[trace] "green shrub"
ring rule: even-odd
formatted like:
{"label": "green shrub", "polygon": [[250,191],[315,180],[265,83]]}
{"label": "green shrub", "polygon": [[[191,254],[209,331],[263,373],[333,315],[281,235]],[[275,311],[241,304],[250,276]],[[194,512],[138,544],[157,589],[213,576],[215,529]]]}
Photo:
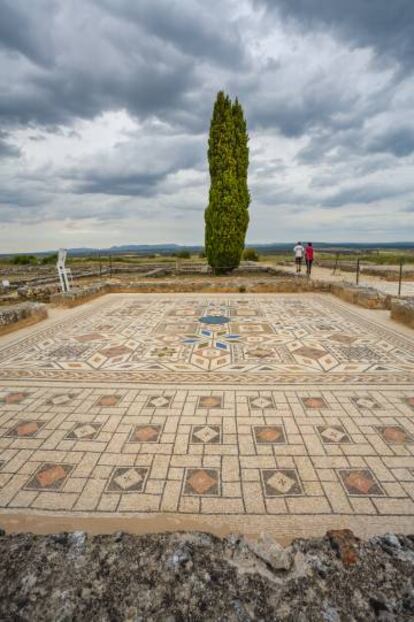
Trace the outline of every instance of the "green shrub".
{"label": "green shrub", "polygon": [[38,262],[37,258],[33,255],[15,255],[12,260],[11,262],[15,265],[36,265]]}
{"label": "green shrub", "polygon": [[259,254],[257,252],[254,248],[245,248],[243,252],[243,259],[247,261],[256,261],[256,262],[260,260]]}
{"label": "green shrub", "polygon": [[58,256],[57,253],[53,253],[53,254],[46,256],[42,257],[41,262],[43,264],[56,264]]}
{"label": "green shrub", "polygon": [[174,257],[182,259],[190,259],[191,256],[189,251],[185,250],[181,250],[174,253],[173,254]]}

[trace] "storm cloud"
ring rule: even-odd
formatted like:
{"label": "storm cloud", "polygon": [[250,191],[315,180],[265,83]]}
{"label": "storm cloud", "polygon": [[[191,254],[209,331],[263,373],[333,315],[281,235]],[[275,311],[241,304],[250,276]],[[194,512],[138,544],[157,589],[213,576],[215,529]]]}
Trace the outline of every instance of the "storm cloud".
{"label": "storm cloud", "polygon": [[250,131],[250,182],[252,197],[249,242],[285,241],[305,237],[322,240],[367,240],[375,235],[385,241],[412,238],[414,191],[411,181],[414,159],[414,3],[408,0],[366,2],[362,0],[210,0],[156,0],[70,0],[0,0],[0,242],[3,250],[39,250],[46,247],[158,242],[203,243],[203,213],[208,197],[206,149],[209,122],[216,93],[220,88],[241,99]]}

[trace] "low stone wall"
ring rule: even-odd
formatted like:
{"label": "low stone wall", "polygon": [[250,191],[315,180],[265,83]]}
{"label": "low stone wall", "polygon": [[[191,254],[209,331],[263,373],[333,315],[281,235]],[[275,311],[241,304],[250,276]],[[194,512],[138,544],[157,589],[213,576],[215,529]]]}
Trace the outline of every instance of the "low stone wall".
{"label": "low stone wall", "polygon": [[0,336],[18,329],[41,321],[47,318],[48,314],[46,305],[37,303],[24,303],[16,305],[0,307]]}
{"label": "low stone wall", "polygon": [[116,283],[106,282],[72,290],[68,293],[58,293],[50,297],[50,302],[58,306],[73,307],[107,293],[155,293],[159,292],[192,293],[302,293],[310,292],[331,293],[347,302],[371,309],[391,309],[391,297],[372,288],[347,284],[338,284],[320,280],[314,280],[303,277],[296,277],[288,275],[270,280],[246,279],[230,277],[223,280],[208,279],[186,280],[159,280],[130,283]]}
{"label": "low stone wall", "polygon": [[370,309],[390,309],[391,305],[391,297],[373,288],[344,283],[331,283],[331,291],[334,295],[347,302]]}
{"label": "low stone wall", "polygon": [[69,292],[63,293],[61,292],[50,296],[50,303],[55,306],[74,307],[89,301],[111,291],[110,289],[110,285],[106,283],[102,283],[83,288],[74,288]]}
{"label": "low stone wall", "polygon": [[414,297],[410,298],[404,299],[393,299],[391,303],[391,318],[408,326],[414,329]]}

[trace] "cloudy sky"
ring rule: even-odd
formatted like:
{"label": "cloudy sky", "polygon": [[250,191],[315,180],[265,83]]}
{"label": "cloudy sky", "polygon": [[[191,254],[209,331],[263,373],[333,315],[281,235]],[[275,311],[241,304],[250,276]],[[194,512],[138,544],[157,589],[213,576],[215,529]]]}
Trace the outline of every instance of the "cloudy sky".
{"label": "cloudy sky", "polygon": [[281,242],[302,238],[323,241],[398,241],[414,240],[414,0],[167,0],[0,0],[0,252],[91,246],[100,247],[129,243],[203,243],[203,214],[208,194],[206,142],[213,101],[219,88],[240,99],[244,107],[250,135],[251,220],[248,243]]}

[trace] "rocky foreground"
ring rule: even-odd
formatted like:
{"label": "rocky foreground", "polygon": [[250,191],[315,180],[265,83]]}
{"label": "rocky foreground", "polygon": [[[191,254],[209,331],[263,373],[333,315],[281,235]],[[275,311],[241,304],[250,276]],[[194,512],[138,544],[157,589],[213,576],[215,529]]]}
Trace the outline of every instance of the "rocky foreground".
{"label": "rocky foreground", "polygon": [[177,622],[182,620],[247,622],[251,620],[304,622],[311,621],[414,621],[414,537],[390,534],[360,542],[348,530],[330,532],[322,539],[298,540],[285,549],[265,537],[254,543],[235,535],[222,539],[202,533],[183,533],[137,536],[122,533],[91,537],[82,532],[42,536],[28,534],[6,535],[0,529],[0,620],[55,621],[152,621]]}

